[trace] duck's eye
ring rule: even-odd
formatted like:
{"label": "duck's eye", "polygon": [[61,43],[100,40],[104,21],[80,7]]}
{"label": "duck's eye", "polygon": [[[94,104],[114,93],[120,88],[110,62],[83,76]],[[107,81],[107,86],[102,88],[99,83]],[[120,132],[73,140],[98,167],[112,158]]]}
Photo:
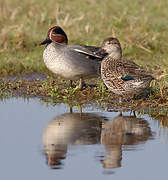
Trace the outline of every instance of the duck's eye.
{"label": "duck's eye", "polygon": [[57,34],[56,31],[53,31],[52,34]]}

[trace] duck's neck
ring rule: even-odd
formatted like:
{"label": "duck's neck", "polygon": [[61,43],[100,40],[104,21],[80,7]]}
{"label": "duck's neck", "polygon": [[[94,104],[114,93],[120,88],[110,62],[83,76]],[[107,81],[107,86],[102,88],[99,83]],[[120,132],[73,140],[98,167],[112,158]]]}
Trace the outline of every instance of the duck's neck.
{"label": "duck's neck", "polygon": [[66,45],[64,44],[63,44],[55,42],[51,42],[51,43],[46,45],[45,50],[47,48],[51,49],[52,48],[56,48],[54,49],[58,50],[64,46]]}
{"label": "duck's neck", "polygon": [[122,58],[122,53],[120,52],[111,52],[108,56],[112,58],[112,59],[119,60]]}

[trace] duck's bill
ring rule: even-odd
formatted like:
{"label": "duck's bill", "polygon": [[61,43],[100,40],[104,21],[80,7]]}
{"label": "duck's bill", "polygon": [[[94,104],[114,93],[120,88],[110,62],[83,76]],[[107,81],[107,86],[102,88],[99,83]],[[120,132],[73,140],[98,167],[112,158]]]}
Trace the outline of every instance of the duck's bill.
{"label": "duck's bill", "polygon": [[52,42],[48,36],[44,41],[39,44],[42,45],[48,44]]}

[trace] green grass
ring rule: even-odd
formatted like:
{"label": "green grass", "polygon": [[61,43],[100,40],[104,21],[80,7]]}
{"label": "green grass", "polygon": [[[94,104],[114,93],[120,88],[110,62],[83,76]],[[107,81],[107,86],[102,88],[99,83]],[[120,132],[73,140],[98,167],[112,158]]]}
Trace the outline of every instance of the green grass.
{"label": "green grass", "polygon": [[70,43],[81,43],[95,45],[100,45],[103,39],[110,36],[116,36],[121,42],[124,56],[130,59],[134,59],[139,64],[145,67],[150,66],[153,68],[161,67],[167,72],[165,67],[168,65],[168,58],[167,54],[168,44],[168,38],[167,33],[168,25],[167,21],[168,17],[168,13],[167,9],[168,5],[168,1],[164,0],[160,1],[156,0],[151,0],[145,1],[137,0],[133,4],[131,0],[120,1],[116,0],[106,0],[102,1],[98,0],[75,0],[71,1],[67,0],[51,0],[47,2],[44,0],[24,0],[21,2],[18,0],[5,0],[7,1],[0,0],[0,52],[0,74],[13,74],[37,72],[44,73],[48,73],[42,59],[43,47],[39,47],[39,43],[45,38],[48,28],[54,25],[60,25],[68,35]]}

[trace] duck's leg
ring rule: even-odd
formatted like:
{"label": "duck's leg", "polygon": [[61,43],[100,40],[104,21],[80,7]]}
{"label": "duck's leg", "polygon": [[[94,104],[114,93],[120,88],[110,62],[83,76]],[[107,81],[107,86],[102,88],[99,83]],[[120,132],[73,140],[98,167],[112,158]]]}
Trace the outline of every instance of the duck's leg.
{"label": "duck's leg", "polygon": [[120,105],[120,116],[122,116],[122,107]]}
{"label": "duck's leg", "polygon": [[82,89],[83,85],[83,78],[80,78],[79,83],[80,91]]}
{"label": "duck's leg", "polygon": [[121,106],[122,102],[122,96],[120,96],[119,99],[119,103]]}
{"label": "duck's leg", "polygon": [[73,85],[73,81],[71,79],[70,81],[70,87],[74,86]]}
{"label": "duck's leg", "polygon": [[82,76],[79,81],[79,86],[81,91],[85,85],[85,81],[84,83]]}

